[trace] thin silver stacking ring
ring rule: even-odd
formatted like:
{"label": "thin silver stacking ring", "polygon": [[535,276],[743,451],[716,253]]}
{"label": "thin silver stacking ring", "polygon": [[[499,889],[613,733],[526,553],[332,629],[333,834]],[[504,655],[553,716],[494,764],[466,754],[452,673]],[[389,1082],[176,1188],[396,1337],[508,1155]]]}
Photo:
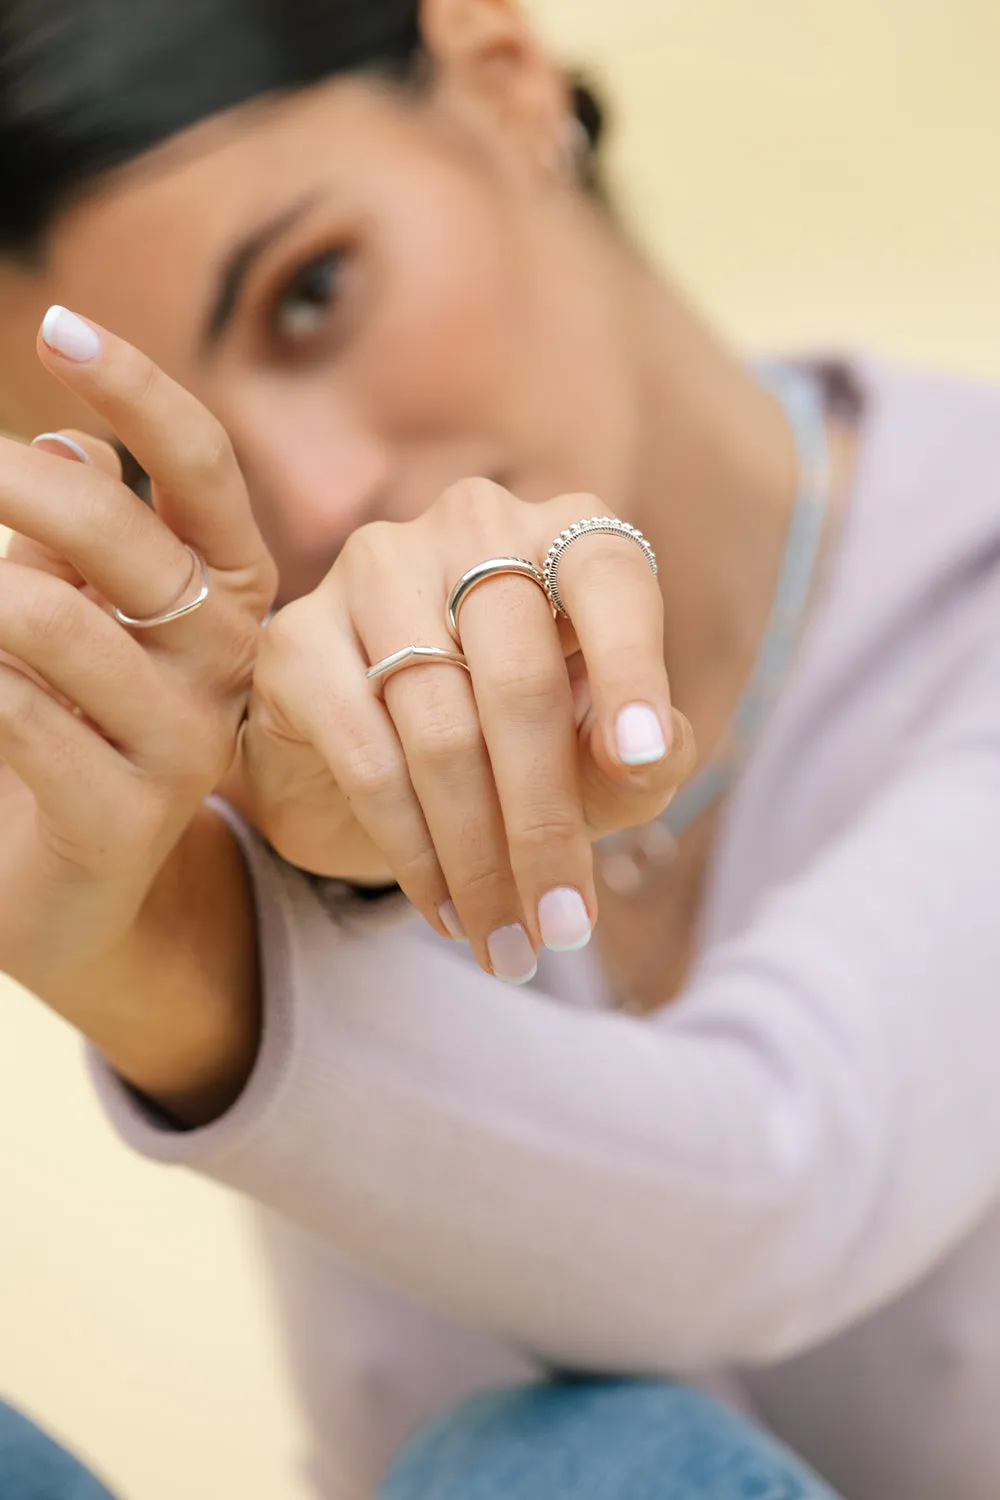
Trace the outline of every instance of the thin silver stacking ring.
{"label": "thin silver stacking ring", "polygon": [[366,674],[378,698],[383,696],[385,683],[398,673],[412,667],[429,664],[451,664],[459,667],[471,674],[465,655],[435,647],[408,646],[372,666]]}
{"label": "thin silver stacking ring", "polygon": [[641,549],[654,576],[658,576],[658,565],[653,548],[641,532],[629,524],[614,517],[596,517],[574,524],[562,532],[549,549],[543,568],[543,585],[555,617],[569,618],[558,589],[558,572],[562,559],[569,547],[585,536],[602,533],[622,536]]}
{"label": "thin silver stacking ring", "polygon": [[193,565],[192,575],[178,598],[183,601],[194,583],[198,580],[198,589],[195,597],[183,603],[177,603],[162,613],[144,618],[129,617],[116,607],[113,612],[119,623],[132,629],[145,630],[167,625],[196,611],[206,602],[210,592],[210,579],[208,567],[203,557],[192,547],[185,544],[185,549],[192,559]]}
{"label": "thin silver stacking ring", "polygon": [[461,648],[460,621],[461,609],[471,593],[482,584],[495,577],[508,576],[521,576],[533,581],[544,593],[545,584],[541,573],[535,564],[525,559],[510,557],[498,557],[481,563],[461,577],[452,592],[448,603],[447,622],[449,633],[457,645]]}

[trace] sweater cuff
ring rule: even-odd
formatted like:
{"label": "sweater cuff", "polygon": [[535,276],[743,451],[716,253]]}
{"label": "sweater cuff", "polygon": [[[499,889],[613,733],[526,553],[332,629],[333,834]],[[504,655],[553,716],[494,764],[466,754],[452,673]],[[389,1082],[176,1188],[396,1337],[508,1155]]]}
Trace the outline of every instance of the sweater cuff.
{"label": "sweater cuff", "polygon": [[[261,981],[262,1037],[253,1071],[240,1097],[224,1115],[206,1127],[187,1131],[123,1081],[94,1048],[87,1048],[87,1062],[102,1106],[113,1128],[134,1150],[154,1160],[200,1168],[217,1167],[236,1154],[244,1154],[255,1137],[266,1131],[272,1114],[281,1104],[303,1027],[302,1007],[326,1004],[335,992],[335,953],[343,942],[377,934],[412,919],[415,911],[402,893],[388,894],[377,901],[354,897],[350,886],[336,881],[315,882],[285,862],[225,801],[214,797],[209,803],[230,827],[243,854],[253,893]],[[304,943],[314,956],[308,968],[315,977],[317,951],[329,955],[329,988],[318,992],[314,979],[303,984],[299,954]]]}

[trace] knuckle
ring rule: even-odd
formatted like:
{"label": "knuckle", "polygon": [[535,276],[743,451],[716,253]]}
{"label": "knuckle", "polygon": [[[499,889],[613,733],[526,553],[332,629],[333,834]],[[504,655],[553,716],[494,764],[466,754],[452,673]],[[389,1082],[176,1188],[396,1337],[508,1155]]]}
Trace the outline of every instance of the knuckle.
{"label": "knuckle", "polygon": [[553,513],[562,519],[561,529],[594,516],[610,516],[614,514],[598,495],[586,491],[563,494],[552,502]]}
{"label": "knuckle", "polygon": [[400,885],[412,893],[422,892],[431,893],[444,887],[443,877],[437,854],[433,846],[426,844],[404,853],[395,860],[395,869]]}
{"label": "knuckle", "polygon": [[349,801],[360,800],[372,805],[398,801],[401,793],[401,779],[398,768],[387,760],[375,742],[361,739],[351,745],[345,755],[343,769],[338,778]]}
{"label": "knuckle", "polygon": [[233,444],[227,432],[217,420],[205,413],[201,422],[188,424],[187,429],[188,437],[174,450],[178,469],[198,488],[209,488],[229,479],[237,467]]}
{"label": "knuckle", "polygon": [[474,476],[460,480],[446,489],[431,509],[442,514],[447,521],[453,518],[470,519],[489,519],[509,509],[514,500],[510,493],[491,480],[483,477]]}
{"label": "knuckle", "polygon": [[292,646],[298,637],[297,624],[297,613],[301,613],[302,600],[288,606],[276,613],[268,625],[259,647],[259,667],[262,671],[274,660],[279,660]]}
{"label": "knuckle", "polygon": [[474,718],[464,716],[456,717],[442,713],[428,715],[420,729],[414,754],[419,763],[433,774],[446,776],[458,768],[465,769],[483,754],[484,742],[481,726]]}
{"label": "knuckle", "polygon": [[541,808],[524,815],[512,828],[509,835],[512,854],[516,862],[532,862],[542,854],[550,863],[554,854],[564,861],[567,854],[582,851],[587,844],[581,816],[576,815],[569,809]]}
{"label": "knuckle", "polygon": [[565,669],[558,670],[552,665],[534,657],[522,658],[511,654],[501,662],[491,680],[491,690],[505,718],[523,721],[530,721],[550,715],[568,696],[568,684]]}
{"label": "knuckle", "polygon": [[272,619],[258,642],[258,672],[280,671],[283,665],[300,654],[309,644],[318,638],[315,600],[312,596],[306,596],[285,606]]}
{"label": "knuckle", "polygon": [[346,567],[351,569],[370,566],[374,560],[385,558],[404,529],[399,523],[381,520],[368,523],[356,529],[347,538],[341,550],[339,561]]}
{"label": "knuckle", "polygon": [[453,893],[459,904],[471,911],[481,910],[506,912],[517,909],[517,898],[509,867],[498,858],[485,857],[474,865],[462,871],[460,878],[451,882]]}
{"label": "knuckle", "polygon": [[48,649],[64,646],[75,634],[80,619],[79,600],[76,591],[68,588],[43,586],[40,578],[24,602],[24,623],[29,637],[35,645]]}

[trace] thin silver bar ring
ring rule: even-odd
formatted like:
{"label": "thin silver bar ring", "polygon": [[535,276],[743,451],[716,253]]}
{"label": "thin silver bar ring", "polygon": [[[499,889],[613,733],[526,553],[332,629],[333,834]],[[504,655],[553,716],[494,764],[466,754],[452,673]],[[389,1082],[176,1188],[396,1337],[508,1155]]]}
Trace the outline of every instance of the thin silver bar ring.
{"label": "thin silver bar ring", "polygon": [[185,603],[176,604],[162,613],[145,618],[130,618],[115,606],[113,612],[119,623],[129,628],[142,630],[156,628],[176,621],[198,610],[206,602],[210,592],[210,578],[207,564],[202,556],[192,547],[185,544],[185,549],[193,561],[192,575],[179,597],[182,601],[194,582],[201,577],[196,596]]}
{"label": "thin silver bar ring", "polygon": [[619,535],[640,548],[654,576],[658,576],[658,564],[652,547],[641,531],[615,517],[595,517],[574,524],[562,532],[553,543],[546,556],[543,571],[543,585],[555,618],[569,618],[558,589],[558,571],[563,557],[568,548],[585,536],[596,534]]}
{"label": "thin silver bar ring", "polygon": [[367,678],[372,684],[377,697],[383,697],[385,683],[398,673],[412,667],[431,664],[449,664],[463,668],[471,677],[471,670],[464,655],[436,647],[409,646],[373,665],[367,672]]}

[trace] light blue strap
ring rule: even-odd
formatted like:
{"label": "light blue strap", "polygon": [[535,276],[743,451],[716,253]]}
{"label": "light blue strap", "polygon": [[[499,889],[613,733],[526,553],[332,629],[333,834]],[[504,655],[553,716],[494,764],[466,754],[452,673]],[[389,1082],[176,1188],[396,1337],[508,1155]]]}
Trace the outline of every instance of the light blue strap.
{"label": "light blue strap", "polygon": [[758,366],[757,379],[782,404],[793,432],[799,461],[800,485],[772,611],[751,679],[738,705],[722,749],[696,777],[681,789],[663,816],[664,823],[677,839],[729,790],[771,710],[788,675],[797,648],[816,573],[829,506],[831,470],[822,392],[818,379],[779,365]]}

